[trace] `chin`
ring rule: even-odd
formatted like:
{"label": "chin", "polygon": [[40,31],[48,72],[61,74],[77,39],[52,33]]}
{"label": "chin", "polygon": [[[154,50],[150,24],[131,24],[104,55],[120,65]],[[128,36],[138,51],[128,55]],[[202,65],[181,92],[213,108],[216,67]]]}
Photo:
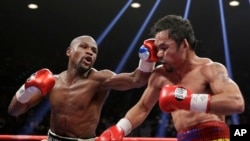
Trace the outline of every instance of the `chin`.
{"label": "chin", "polygon": [[166,72],[171,73],[175,70],[174,69],[170,67],[164,67]]}
{"label": "chin", "polygon": [[91,68],[89,66],[83,65],[78,65],[77,68],[77,70],[81,72],[85,72],[89,70]]}

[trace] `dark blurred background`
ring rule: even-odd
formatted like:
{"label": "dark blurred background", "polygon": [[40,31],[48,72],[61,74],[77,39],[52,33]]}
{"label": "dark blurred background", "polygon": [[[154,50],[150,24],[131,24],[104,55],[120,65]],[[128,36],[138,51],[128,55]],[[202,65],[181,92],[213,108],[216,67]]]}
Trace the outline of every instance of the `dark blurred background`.
{"label": "dark blurred background", "polygon": [[[91,35],[97,40],[99,47],[99,54],[94,67],[99,70],[104,69],[108,69],[118,72],[129,72],[138,66],[138,49],[145,39],[150,38],[149,33],[150,27],[160,18],[168,14],[173,14],[180,15],[189,19],[193,26],[197,39],[201,40],[202,44],[197,48],[197,55],[204,57],[208,57],[215,61],[221,62],[229,68],[231,77],[238,83],[246,101],[246,108],[244,113],[234,116],[237,118],[227,117],[227,124],[234,124],[236,118],[239,124],[250,124],[249,100],[250,84],[250,64],[248,56],[250,53],[250,43],[249,39],[250,31],[250,0],[240,0],[240,5],[236,7],[229,6],[230,0],[116,0],[17,0],[0,0],[0,45],[1,49],[0,54],[0,100],[1,104],[0,108],[0,134],[21,134],[46,135],[49,125],[49,106],[46,100],[19,117],[12,117],[7,114],[7,109],[11,99],[14,95],[16,91],[32,73],[39,69],[46,67],[53,71],[56,75],[67,68],[67,58],[65,54],[66,49],[73,38],[82,35]],[[137,102],[145,88],[139,88],[122,92],[112,90],[104,106],[100,123],[97,132],[98,134],[111,125],[117,122],[126,112],[130,108]],[[162,114],[157,104],[146,121],[138,128],[131,133],[131,136],[159,136],[174,137],[176,134],[172,124],[171,117]],[[141,8],[133,8],[129,6],[135,1],[141,4]],[[38,4],[38,9],[30,9],[26,6],[31,3]],[[160,130],[164,130],[164,134],[160,134]]]}

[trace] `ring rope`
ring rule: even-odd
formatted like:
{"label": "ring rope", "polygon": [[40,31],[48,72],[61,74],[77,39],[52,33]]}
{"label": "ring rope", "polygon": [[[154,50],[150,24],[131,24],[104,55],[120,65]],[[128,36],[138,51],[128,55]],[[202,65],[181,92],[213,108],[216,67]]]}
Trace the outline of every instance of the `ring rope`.
{"label": "ring rope", "polygon": [[[46,137],[48,136],[36,135],[0,135],[0,140],[10,141],[17,140],[33,141],[37,140],[35,141],[40,141],[48,138]],[[144,137],[127,137],[123,138],[123,141],[177,141],[177,139],[175,138],[160,138]]]}

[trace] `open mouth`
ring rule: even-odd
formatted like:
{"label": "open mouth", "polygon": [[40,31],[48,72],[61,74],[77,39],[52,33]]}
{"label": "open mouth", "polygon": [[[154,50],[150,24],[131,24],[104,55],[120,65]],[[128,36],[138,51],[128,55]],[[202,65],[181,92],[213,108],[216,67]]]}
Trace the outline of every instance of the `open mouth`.
{"label": "open mouth", "polygon": [[83,60],[85,65],[90,65],[92,62],[92,58],[90,56],[86,56]]}

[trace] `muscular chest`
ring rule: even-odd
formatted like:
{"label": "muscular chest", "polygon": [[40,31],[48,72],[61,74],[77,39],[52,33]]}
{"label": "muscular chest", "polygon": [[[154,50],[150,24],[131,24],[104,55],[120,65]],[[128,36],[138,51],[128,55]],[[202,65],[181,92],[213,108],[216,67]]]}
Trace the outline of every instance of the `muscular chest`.
{"label": "muscular chest", "polygon": [[209,91],[209,85],[206,79],[199,70],[194,70],[192,71],[191,71],[182,76],[174,75],[167,75],[169,76],[165,77],[166,79],[166,83],[169,83],[173,85],[180,85],[191,90],[196,93],[203,93],[207,91]]}
{"label": "muscular chest", "polygon": [[95,96],[98,92],[98,90],[97,88],[99,84],[97,83],[85,81],[83,81],[70,85],[69,85],[63,82],[58,82],[50,93],[49,98],[51,105],[52,110],[56,110],[58,112],[72,112],[81,110],[83,111],[88,108],[89,105],[95,100]]}

